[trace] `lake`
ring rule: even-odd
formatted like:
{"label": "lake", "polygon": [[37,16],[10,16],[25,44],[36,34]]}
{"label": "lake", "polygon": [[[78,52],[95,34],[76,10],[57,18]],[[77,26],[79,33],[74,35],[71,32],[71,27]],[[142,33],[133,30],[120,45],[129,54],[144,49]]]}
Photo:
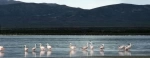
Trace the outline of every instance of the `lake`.
{"label": "lake", "polygon": [[[93,56],[150,56],[150,36],[132,35],[98,35],[0,35],[0,45],[3,46],[4,46],[5,50],[4,52],[0,52],[0,57],[9,58],[28,57],[26,58],[31,57],[76,57]],[[39,43],[43,43],[41,44],[46,47],[46,43],[49,43],[52,47],[52,51],[40,51],[39,47]],[[120,51],[118,50],[118,46],[123,45],[127,45],[128,43],[132,43],[132,49],[131,47],[130,51]],[[89,48],[87,51],[82,51],[81,47],[86,45],[87,42],[89,42],[92,41],[93,43],[94,49],[92,52]],[[69,44],[71,43],[77,46],[77,47],[76,51],[70,51]],[[104,51],[100,51],[99,47],[100,47],[101,44],[105,44],[105,48]],[[32,52],[32,46],[33,48],[36,43],[37,45],[37,47],[36,52]],[[29,49],[29,51],[28,52],[24,52],[24,44],[25,46],[26,44]]]}

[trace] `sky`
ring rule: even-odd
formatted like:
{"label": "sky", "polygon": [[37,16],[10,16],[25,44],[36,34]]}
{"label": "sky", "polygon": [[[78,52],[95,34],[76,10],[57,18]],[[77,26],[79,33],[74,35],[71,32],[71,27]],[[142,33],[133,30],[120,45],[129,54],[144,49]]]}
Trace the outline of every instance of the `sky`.
{"label": "sky", "polygon": [[20,1],[32,3],[34,2],[35,3],[54,3],[62,5],[67,5],[68,6],[81,8],[86,9],[92,9],[98,7],[100,7],[108,5],[116,4],[123,3],[127,3],[141,5],[150,4],[150,0],[17,0],[15,1]]}

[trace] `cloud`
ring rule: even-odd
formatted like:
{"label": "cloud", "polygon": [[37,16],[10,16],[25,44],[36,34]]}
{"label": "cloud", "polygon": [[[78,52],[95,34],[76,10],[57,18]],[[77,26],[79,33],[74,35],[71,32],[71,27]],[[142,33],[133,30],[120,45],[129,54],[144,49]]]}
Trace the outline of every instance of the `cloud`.
{"label": "cloud", "polygon": [[150,4],[150,0],[121,0],[122,3],[128,3],[141,5]]}
{"label": "cloud", "polygon": [[145,4],[150,4],[150,0],[16,0],[18,1],[29,2],[42,3],[55,3],[63,5],[65,5],[73,7],[79,7],[85,9],[90,9],[103,6],[114,4],[125,3],[139,4],[141,5],[142,3],[142,5]]}
{"label": "cloud", "polygon": [[86,9],[90,9],[102,6],[114,4],[120,3],[120,0],[18,0],[16,1],[30,2],[43,3],[52,3],[63,4],[73,7],[78,7]]}

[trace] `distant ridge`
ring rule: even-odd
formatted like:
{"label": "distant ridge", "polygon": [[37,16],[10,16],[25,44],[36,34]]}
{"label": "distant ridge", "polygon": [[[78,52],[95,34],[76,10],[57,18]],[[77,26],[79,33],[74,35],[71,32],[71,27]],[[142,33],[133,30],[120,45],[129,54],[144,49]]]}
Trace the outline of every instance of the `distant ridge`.
{"label": "distant ridge", "polygon": [[0,0],[0,5],[4,5],[11,4],[20,3],[24,3],[20,1],[8,0]]}
{"label": "distant ridge", "polygon": [[150,25],[150,5],[142,5],[124,4],[118,4],[101,7],[95,8],[96,9],[86,10],[78,8],[69,7],[64,5],[50,4],[45,4],[27,3],[18,3],[16,4],[4,5],[0,5],[0,24],[2,28],[42,28],[59,27],[149,27]]}

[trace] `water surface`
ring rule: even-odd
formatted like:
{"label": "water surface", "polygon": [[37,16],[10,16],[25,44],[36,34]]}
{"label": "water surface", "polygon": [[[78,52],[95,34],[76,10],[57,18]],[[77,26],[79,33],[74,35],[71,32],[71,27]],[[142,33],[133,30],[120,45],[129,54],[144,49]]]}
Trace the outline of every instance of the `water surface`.
{"label": "water surface", "polygon": [[[5,47],[5,51],[4,52],[0,52],[0,57],[8,58],[11,57],[9,58],[15,57],[13,58],[20,57],[54,57],[74,57],[91,56],[150,56],[150,36],[139,36],[141,35],[132,36],[128,35],[124,36],[114,35],[115,36],[103,35],[105,36],[101,35],[0,35],[0,45],[4,46]],[[126,52],[118,51],[118,46],[123,45],[127,45],[128,43],[132,43],[132,47],[130,51],[124,51]],[[83,51],[82,52],[81,47],[86,45],[87,42],[91,41],[92,41],[94,46],[94,50],[92,51],[91,52],[89,48],[87,51]],[[52,51],[40,51],[39,47],[39,43],[42,43],[46,48],[46,43],[49,43],[52,47]],[[69,43],[73,43],[72,44],[77,46],[77,50],[75,51],[70,51],[69,47]],[[100,51],[99,48],[99,47],[101,44],[105,44],[105,48],[104,51]],[[37,44],[37,48],[36,52],[32,52],[32,47],[34,47],[34,44]],[[26,46],[30,49],[29,50],[28,52],[24,52],[24,45],[28,45]]]}

